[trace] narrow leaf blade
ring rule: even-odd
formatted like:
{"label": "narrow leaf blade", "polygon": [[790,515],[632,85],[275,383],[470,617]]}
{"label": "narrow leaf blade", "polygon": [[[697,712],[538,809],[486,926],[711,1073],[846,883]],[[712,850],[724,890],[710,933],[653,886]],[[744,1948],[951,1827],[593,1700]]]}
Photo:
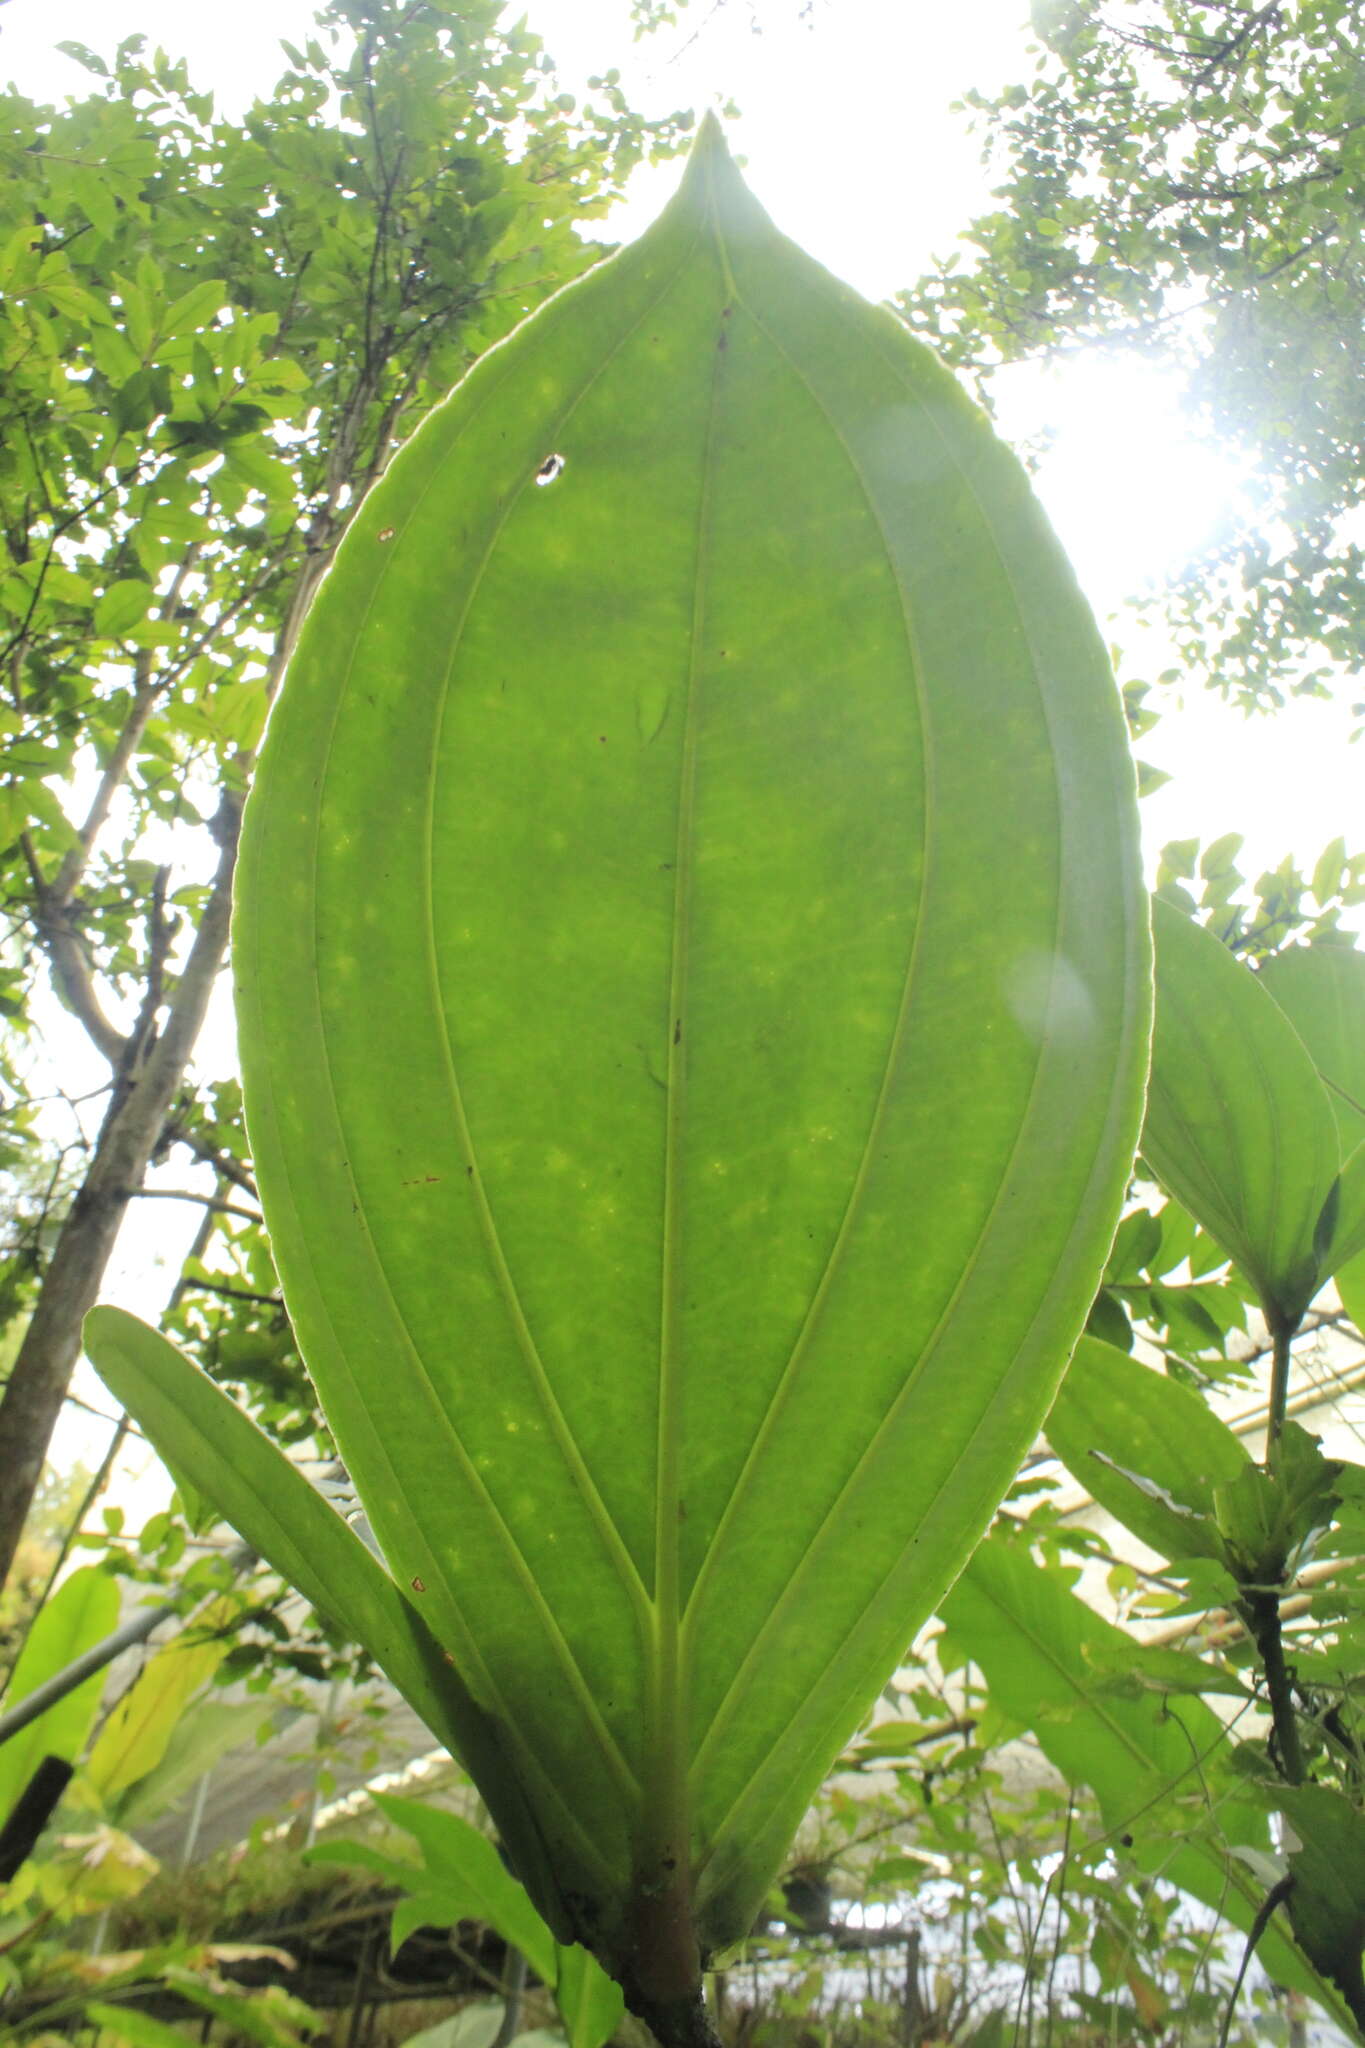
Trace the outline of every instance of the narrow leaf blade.
{"label": "narrow leaf blade", "polygon": [[153,1653],[106,1719],[86,1762],[85,1777],[92,1789],[107,1805],[153,1771],[161,1762],[190,1699],[210,1677],[227,1652],[229,1641],[221,1631],[235,1612],[229,1601],[212,1602],[181,1635]]}
{"label": "narrow leaf blade", "polygon": [[280,1451],[220,1389],[154,1330],[123,1310],[104,1306],[89,1312],[84,1327],[85,1350],[108,1386],[175,1466],[290,1583],[323,1612],[335,1614],[353,1631],[437,1737],[479,1775],[481,1789],[520,1868],[533,1869],[552,1910],[558,1903],[558,1887],[504,1757],[505,1736],[475,1699],[450,1659],[377,1560]]}
{"label": "narrow leaf blade", "polygon": [[1292,1322],[1302,1313],[1320,1281],[1315,1239],[1320,1216],[1338,1170],[1340,1156],[1333,1113],[1306,1047],[1276,1002],[1211,933],[1159,898],[1154,903],[1157,999],[1143,1154],[1167,1187],[1252,1279],[1265,1305]]}

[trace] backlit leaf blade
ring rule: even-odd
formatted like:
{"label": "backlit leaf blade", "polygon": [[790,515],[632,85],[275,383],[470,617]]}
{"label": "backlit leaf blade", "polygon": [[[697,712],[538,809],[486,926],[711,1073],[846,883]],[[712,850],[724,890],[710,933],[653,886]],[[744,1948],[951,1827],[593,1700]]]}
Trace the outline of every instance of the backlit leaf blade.
{"label": "backlit leaf blade", "polygon": [[[520,1950],[541,1980],[553,1987],[557,1972],[556,1946],[552,1933],[530,1903],[524,1888],[507,1870],[494,1843],[460,1815],[414,1800],[376,1793],[371,1796],[388,1820],[414,1837],[422,1857],[422,1880],[428,1889],[452,1900],[451,1921],[475,1918],[497,1931],[510,1945]],[[346,1843],[335,1844],[335,1861],[344,1858]]]}
{"label": "backlit leaf blade", "polygon": [[1365,1251],[1365,1143],[1364,1139],[1345,1162],[1324,1210],[1320,1225],[1320,1268],[1324,1278],[1339,1274]]}
{"label": "backlit leaf blade", "polygon": [[1131,1154],[1144,1054],[1148,933],[1136,868],[1132,773],[1101,644],[1020,471],[946,373],[888,315],[868,308],[780,237],[744,189],[711,124],[676,201],[643,240],[569,290],[485,361],[403,452],[356,520],[298,646],[248,811],[234,944],[249,1126],[280,1271],[301,1345],[383,1548],[489,1713],[528,1732],[527,1789],[590,1946],[624,1973],[671,1951],[663,1976],[745,1932],[818,1779],[975,1539],[1038,1423],[1095,1290]]}
{"label": "backlit leaf blade", "polygon": [[1292,948],[1265,961],[1259,979],[1297,1030],[1325,1085],[1337,1121],[1343,1160],[1365,1139],[1365,953],[1343,944]]}
{"label": "backlit leaf blade", "polygon": [[1335,1276],[1365,1248],[1365,1070],[1365,953],[1342,944],[1295,948],[1269,959],[1259,978],[1294,1025],[1318,1070],[1337,1122],[1343,1167],[1322,1262],[1324,1272]]}
{"label": "backlit leaf blade", "polygon": [[1365,1330],[1365,1254],[1358,1254],[1334,1276],[1344,1309],[1358,1330]]}
{"label": "backlit leaf blade", "polygon": [[[1034,1733],[1045,1755],[1068,1782],[1091,1787],[1110,1835],[1124,1838],[1139,1866],[1170,1880],[1240,1928],[1248,1931],[1265,1893],[1234,1849],[1268,1852],[1270,1844],[1266,1812],[1227,1763],[1228,1731],[1204,1701],[1188,1697],[1118,1697],[1106,1683],[1107,1674],[1133,1666],[1143,1655],[1130,1636],[1098,1615],[1018,1546],[993,1537],[981,1544],[941,1610],[953,1640],[985,1674],[993,1703]],[[1339,1994],[1272,1922],[1257,1949],[1273,1981],[1308,1992],[1328,2011],[1343,2017]],[[1189,1839],[1171,1835],[1173,1814],[1190,1827]]]}
{"label": "backlit leaf blade", "polygon": [[86,1761],[84,1776],[91,1789],[108,1805],[158,1767],[193,1695],[207,1682],[231,1646],[227,1629],[237,1613],[233,1604],[225,1599],[210,1603],[185,1630],[150,1656],[106,1719]]}
{"label": "backlit leaf blade", "polygon": [[[621,1989],[582,1946],[558,1943],[531,1903],[522,1885],[508,1872],[494,1844],[460,1815],[416,1801],[376,1793],[372,1796],[387,1818],[417,1839],[430,1889],[455,1903],[451,1919],[474,1918],[484,1921],[520,1952],[554,1996],[571,2048],[600,2048],[622,2017]],[[337,1843],[335,1861],[344,1859],[346,1844]]]}
{"label": "backlit leaf blade", "polygon": [[1307,1048],[1280,1007],[1213,935],[1158,897],[1153,906],[1157,988],[1151,1074],[1141,1149],[1157,1175],[1254,1282],[1264,1306],[1292,1323],[1298,1319],[1321,1280],[1316,1230],[1341,1162],[1335,1120]]}
{"label": "backlit leaf blade", "polygon": [[[97,1566],[88,1566],[74,1572],[40,1610],[31,1627],[6,1689],[6,1708],[17,1705],[116,1628],[119,1610],[118,1580]],[[77,1762],[98,1711],[106,1673],[97,1671],[0,1746],[0,1821],[6,1819],[43,1758],[50,1754],[72,1763]]]}

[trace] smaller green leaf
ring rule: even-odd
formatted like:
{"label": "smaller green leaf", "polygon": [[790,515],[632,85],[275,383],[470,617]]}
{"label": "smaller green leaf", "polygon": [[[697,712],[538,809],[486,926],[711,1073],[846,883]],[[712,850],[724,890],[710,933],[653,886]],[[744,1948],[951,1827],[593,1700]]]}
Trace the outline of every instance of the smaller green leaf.
{"label": "smaller green leaf", "polygon": [[391,1941],[394,1954],[417,1927],[476,1920],[492,1928],[524,1956],[533,1971],[554,1995],[572,2048],[599,2048],[614,2030],[625,2007],[620,1989],[587,1951],[577,1944],[560,1944],[503,1861],[494,1843],[462,1816],[421,1802],[377,1793],[371,1796],[387,1819],[413,1837],[421,1852],[421,1865],[400,1862],[365,1844],[334,1841],[312,1852],[309,1861],[361,1862],[408,1893],[394,1912]]}
{"label": "smaller green leaf", "polygon": [[192,1790],[200,1778],[229,1752],[251,1746],[274,1711],[272,1701],[262,1699],[221,1702],[208,1699],[199,1702],[174,1726],[161,1761],[141,1776],[117,1804],[116,1820],[121,1828],[136,1828],[155,1818]]}
{"label": "smaller green leaf", "polygon": [[1365,1249],[1365,1043],[1365,953],[1343,944],[1293,948],[1266,961],[1258,977],[1300,1035],[1325,1087],[1337,1124],[1342,1165],[1340,1178],[1320,1216],[1320,1266],[1323,1276],[1337,1274]]}
{"label": "smaller green leaf", "polygon": [[1241,1585],[1274,1585],[1282,1579],[1291,1553],[1315,1531],[1329,1523],[1336,1501],[1336,1485],[1341,1463],[1323,1458],[1317,1440],[1295,1422],[1286,1423],[1281,1435],[1277,1468],[1273,1476],[1250,1462],[1234,1481],[1215,1490],[1215,1509],[1230,1566]]}
{"label": "smaller green leaf", "polygon": [[217,1502],[226,1519],[309,1601],[346,1624],[451,1753],[476,1770],[483,1796],[519,1868],[534,1868],[540,1898],[559,1901],[555,1872],[505,1759],[516,1734],[483,1710],[424,1621],[367,1548],[279,1450],[220,1389],[156,1332],[123,1310],[99,1306],[85,1318],[85,1350],[110,1389],[190,1484]]}
{"label": "smaller green leaf", "polygon": [[1336,1275],[1365,1249],[1365,1144],[1363,1140],[1344,1164],[1321,1212],[1318,1235],[1320,1268],[1324,1278]]}
{"label": "smaller green leaf", "polygon": [[[1200,843],[1197,837],[1167,843],[1161,850],[1161,863],[1163,870],[1184,879],[1194,879]],[[1216,847],[1223,842],[1215,842]]]}
{"label": "smaller green leaf", "polygon": [[392,1823],[412,1835],[421,1849],[423,1889],[438,1890],[463,1902],[454,1917],[482,1921],[523,1954],[540,1980],[553,1987],[558,1972],[554,1937],[521,1886],[506,1868],[493,1842],[457,1814],[413,1800],[374,1792],[374,1802]]}
{"label": "smaller green leaf", "polygon": [[1154,903],[1157,1001],[1147,1116],[1140,1149],[1160,1179],[1251,1278],[1267,1312],[1296,1324],[1321,1281],[1314,1241],[1318,1222],[1341,1163],[1335,1122],[1327,1094],[1302,1040],[1277,1002],[1213,935],[1158,898]]}
{"label": "smaller green leaf", "polygon": [[218,312],[228,303],[229,293],[225,280],[210,279],[193,286],[169,307],[159,323],[163,336],[174,336],[192,333],[211,323]]}
{"label": "smaller green leaf", "polygon": [[[1233,832],[1221,836],[1206,847],[1199,860],[1199,873],[1206,879],[1236,872],[1235,864],[1244,842],[1244,835]],[[1172,848],[1166,848],[1166,854],[1170,855]]]}
{"label": "smaller green leaf", "polygon": [[1216,1489],[1233,1481],[1252,1464],[1239,1439],[1209,1409],[1195,1392],[1098,1339],[1086,1337],[1079,1343],[1047,1424],[1048,1440],[1069,1471],[1104,1508],[1161,1556],[1173,1559],[1195,1556],[1221,1557],[1222,1547],[1213,1523]]}
{"label": "smaller green leaf", "polygon": [[1365,953],[1342,944],[1292,948],[1265,961],[1258,978],[1297,1030],[1326,1087],[1338,1123],[1342,1158],[1348,1158],[1365,1136]]}
{"label": "smaller green leaf", "polygon": [[1139,1208],[1126,1215],[1120,1223],[1105,1270],[1105,1281],[1110,1282],[1136,1281],[1142,1273],[1154,1273],[1158,1270],[1154,1263],[1161,1249],[1162,1227],[1159,1216],[1144,1208]]}
{"label": "smaller green leaf", "polygon": [[107,1805],[158,1766],[191,1698],[214,1672],[230,1645],[227,1629],[237,1613],[235,1604],[222,1598],[206,1608],[183,1634],[154,1654],[108,1716],[87,1761],[84,1775],[87,1783]]}
{"label": "smaller green leaf", "polygon": [[1106,1288],[1102,1288],[1092,1304],[1086,1323],[1086,1333],[1124,1351],[1132,1347],[1133,1337],[1132,1327],[1120,1302]]}
{"label": "smaller green leaf", "polygon": [[620,1987],[607,1974],[583,1946],[558,1944],[557,1949],[558,1973],[554,1998],[571,2048],[601,2048],[616,2030],[625,2009]]}
{"label": "smaller green leaf", "polygon": [[1345,837],[1338,836],[1328,844],[1315,865],[1310,885],[1312,896],[1320,907],[1325,906],[1340,890],[1347,857]]}
{"label": "smaller green leaf", "polygon": [[166,2022],[159,2020],[135,2007],[91,2001],[84,2008],[85,2019],[112,2040],[129,2044],[129,2048],[185,2048],[186,2035]]}
{"label": "smaller green leaf", "polygon": [[[6,1698],[7,1707],[16,1706],[116,1627],[119,1607],[118,1581],[98,1566],[88,1566],[73,1573],[41,1609],[30,1630],[11,1677]],[[99,1706],[105,1673],[96,1672],[0,1747],[0,1821],[6,1819],[44,1756],[53,1755],[74,1764],[83,1748]]]}
{"label": "smaller green leaf", "polygon": [[145,618],[155,598],[155,593],[150,583],[138,578],[127,578],[115,582],[97,599],[94,610],[94,626],[97,637],[117,640],[122,638]]}

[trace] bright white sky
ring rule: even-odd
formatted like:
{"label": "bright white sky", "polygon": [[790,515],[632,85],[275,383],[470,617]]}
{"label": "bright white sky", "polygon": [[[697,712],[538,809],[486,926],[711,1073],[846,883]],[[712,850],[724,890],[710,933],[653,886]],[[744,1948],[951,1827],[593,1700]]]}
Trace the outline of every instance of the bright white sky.
{"label": "bright white sky", "polygon": [[[587,76],[616,65],[633,103],[649,113],[736,100],[743,116],[731,135],[755,191],[784,230],[870,297],[889,295],[944,253],[989,194],[976,143],[951,103],[972,85],[988,92],[1029,75],[1027,0],[963,0],[955,7],[914,6],[911,0],[815,0],[803,25],[796,0],[694,0],[676,33],[633,42],[627,0],[517,0],[575,90]],[[1017,441],[1046,430],[1054,437],[1037,485],[1109,636],[1124,647],[1123,677],[1150,677],[1173,664],[1158,635],[1113,617],[1128,596],[1192,552],[1237,493],[1237,472],[1184,430],[1173,377],[1155,364],[1075,357],[1062,372],[1018,372],[1001,397],[1000,424]],[[1302,701],[1277,718],[1248,721],[1196,688],[1141,749],[1175,779],[1142,806],[1148,842],[1244,831],[1249,875],[1292,852],[1307,865],[1337,832],[1354,852],[1365,838],[1359,790],[1360,752],[1345,745],[1350,722],[1344,705]],[[311,0],[11,0],[0,15],[0,78],[41,99],[83,92],[87,76],[53,48],[71,38],[105,52],[135,31],[190,61],[191,75],[231,114],[278,76],[277,38],[303,38],[312,18]],[[676,167],[642,173],[627,205],[603,232],[625,240],[645,226],[676,181]],[[169,1241],[169,1212],[195,1219],[172,1205],[149,1204]],[[65,1455],[83,1454],[74,1428]]]}

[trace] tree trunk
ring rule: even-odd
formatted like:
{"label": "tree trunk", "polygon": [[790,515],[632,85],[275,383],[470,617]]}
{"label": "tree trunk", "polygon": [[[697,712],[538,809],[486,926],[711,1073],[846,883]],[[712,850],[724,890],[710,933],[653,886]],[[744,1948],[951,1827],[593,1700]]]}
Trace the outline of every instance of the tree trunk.
{"label": "tree trunk", "polygon": [[83,1319],[95,1302],[128,1205],[140,1186],[183,1076],[226,954],[233,874],[241,814],[241,795],[224,793],[214,828],[221,850],[215,880],[162,1034],[117,1080],[111,1106],[86,1177],[61,1228],[36,1306],[0,1402],[0,1585],[7,1578],[79,1353]]}

